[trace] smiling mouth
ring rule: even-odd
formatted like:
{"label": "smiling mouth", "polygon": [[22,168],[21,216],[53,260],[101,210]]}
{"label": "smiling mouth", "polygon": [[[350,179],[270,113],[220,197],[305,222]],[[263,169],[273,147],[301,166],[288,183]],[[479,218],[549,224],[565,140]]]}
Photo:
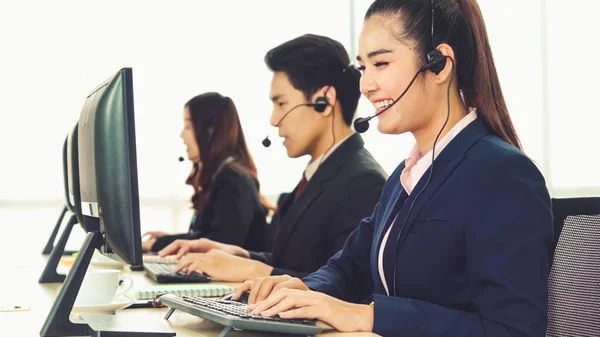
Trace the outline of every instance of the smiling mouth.
{"label": "smiling mouth", "polygon": [[391,105],[393,104],[394,100],[390,99],[384,99],[386,100],[381,100],[374,103],[373,102],[373,106],[376,108],[376,112],[379,112],[387,108]]}

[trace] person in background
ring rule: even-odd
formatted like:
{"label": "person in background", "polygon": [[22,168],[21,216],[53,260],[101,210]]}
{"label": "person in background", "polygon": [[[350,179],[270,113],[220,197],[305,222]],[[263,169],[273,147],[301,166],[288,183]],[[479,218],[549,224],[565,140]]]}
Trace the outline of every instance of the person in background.
{"label": "person in background", "polygon": [[377,202],[387,175],[365,147],[361,136],[353,131],[351,127],[360,95],[358,84],[360,75],[357,69],[350,64],[348,53],[341,43],[327,37],[309,34],[287,41],[266,53],[265,62],[273,74],[270,91],[270,98],[273,104],[271,124],[277,127],[289,157],[295,158],[307,155],[311,157],[296,188],[289,194],[273,217],[270,225],[274,232],[273,248],[266,250],[253,250],[204,239],[192,241],[177,241],[160,252],[161,256],[175,254],[182,259],[175,270],[185,269],[189,273],[198,270],[210,275],[215,280],[239,282],[264,276],[285,274],[304,276],[324,265],[331,256],[341,249],[347,237],[356,227],[361,219],[367,216]]}
{"label": "person in background", "polygon": [[187,149],[187,157],[193,164],[192,170],[185,184],[191,185],[194,191],[191,201],[194,213],[188,233],[172,234],[161,232],[148,232],[142,244],[145,251],[157,252],[176,240],[205,238],[226,244],[238,245],[247,249],[261,250],[269,246],[266,217],[269,211],[275,210],[261,194],[255,164],[249,152],[236,108],[232,99],[215,92],[208,92],[190,99],[184,106],[184,126],[180,135]]}
{"label": "person in background", "polygon": [[375,0],[367,11],[360,37],[358,59],[363,73],[360,84],[362,94],[371,101],[378,113],[378,131],[387,134],[412,133],[417,143],[387,181],[377,206],[349,237],[344,246],[324,267],[302,279],[280,276],[248,282],[236,290],[235,299],[250,288],[249,302],[252,313],[267,316],[279,315],[283,319],[316,318],[341,331],[372,331],[382,336],[474,337],[545,336],[547,323],[549,259],[548,252],[553,240],[553,223],[551,201],[544,179],[534,163],[523,153],[503,97],[481,12],[475,0]]}

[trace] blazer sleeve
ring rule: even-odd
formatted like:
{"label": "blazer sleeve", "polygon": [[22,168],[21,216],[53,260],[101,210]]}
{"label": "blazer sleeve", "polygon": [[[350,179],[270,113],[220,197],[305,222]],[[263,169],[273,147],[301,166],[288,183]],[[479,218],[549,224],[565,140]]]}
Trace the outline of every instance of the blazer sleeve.
{"label": "blazer sleeve", "polygon": [[269,265],[272,265],[272,253],[270,252],[257,252],[249,251],[250,257],[252,260],[256,260],[265,263]]}
{"label": "blazer sleeve", "polygon": [[328,262],[325,266],[305,277],[303,281],[311,290],[318,291],[343,300],[356,303],[361,302],[366,298],[372,294],[373,286],[371,277],[370,256],[374,230],[374,223],[379,205],[376,205],[372,215],[362,220],[357,228],[350,234],[345,243],[342,250],[338,251]]}
{"label": "blazer sleeve", "polygon": [[151,249],[153,252],[157,252],[161,250],[173,242],[180,239],[185,240],[189,240],[196,239],[187,233],[182,233],[180,234],[176,234],[166,235],[156,239],[156,240]]}
{"label": "blazer sleeve", "polygon": [[203,237],[219,242],[241,246],[243,246],[247,236],[253,217],[255,201],[252,194],[257,193],[255,188],[249,185],[245,178],[238,173],[230,169],[224,169],[218,178],[218,183],[213,190],[215,201],[213,205],[213,216],[210,220],[210,224],[208,232]]}
{"label": "blazer sleeve", "polygon": [[311,273],[305,272],[300,272],[288,269],[274,267],[270,275],[272,276],[281,275],[288,275],[292,277],[301,278],[306,276],[310,274]]}
{"label": "blazer sleeve", "polygon": [[480,184],[479,191],[465,200],[472,205],[470,214],[466,214],[464,221],[466,256],[475,313],[447,308],[436,304],[405,298],[374,295],[374,332],[384,336],[421,336],[436,337],[447,336],[482,337],[486,336],[503,337],[513,336],[544,337],[547,324],[547,279],[549,272],[548,248],[552,241],[553,235],[551,204],[543,177],[528,158],[520,155],[512,155],[485,181]]}
{"label": "blazer sleeve", "polygon": [[[268,252],[257,252],[249,251],[251,259],[259,261],[272,266],[272,253]],[[297,277],[300,278],[308,275],[309,273],[293,271],[288,269],[278,268],[274,267],[271,273],[271,276],[280,275],[289,275],[293,277]]]}

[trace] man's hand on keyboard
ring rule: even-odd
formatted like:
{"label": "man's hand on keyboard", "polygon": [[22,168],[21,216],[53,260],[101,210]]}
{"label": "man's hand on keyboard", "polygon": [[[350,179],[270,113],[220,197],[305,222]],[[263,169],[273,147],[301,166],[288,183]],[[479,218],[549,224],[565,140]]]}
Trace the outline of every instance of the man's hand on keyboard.
{"label": "man's hand on keyboard", "polygon": [[262,277],[254,280],[248,280],[238,287],[232,297],[232,300],[237,300],[244,292],[249,291],[248,304],[253,304],[264,300],[272,293],[274,293],[283,288],[303,290],[310,290],[299,278],[293,278],[288,275],[279,275],[277,276]]}
{"label": "man's hand on keyboard", "polygon": [[195,240],[177,240],[173,242],[159,252],[159,256],[164,257],[171,255],[176,255],[177,260],[189,253],[205,253],[214,250],[219,250],[227,253],[233,255],[245,258],[250,258],[250,255],[248,251],[240,247],[221,243],[204,238],[202,238]]}
{"label": "man's hand on keyboard", "polygon": [[234,282],[242,282],[249,279],[253,279],[270,275],[273,268],[259,261],[252,260],[232,255],[220,250],[211,250],[206,253],[188,253],[181,259],[178,265],[174,268],[174,272],[185,270],[188,275],[195,271],[199,272],[203,272],[209,276],[214,280]]}

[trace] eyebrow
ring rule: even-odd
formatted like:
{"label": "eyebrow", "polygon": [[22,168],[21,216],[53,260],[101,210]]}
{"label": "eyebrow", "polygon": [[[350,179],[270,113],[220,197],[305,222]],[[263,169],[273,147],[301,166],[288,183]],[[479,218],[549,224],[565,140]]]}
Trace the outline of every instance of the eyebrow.
{"label": "eyebrow", "polygon": [[[383,54],[387,53],[391,53],[393,52],[392,50],[384,49],[378,49],[380,50],[373,51],[369,53],[368,53],[367,57],[370,58]],[[355,57],[358,61],[362,61],[361,57],[359,56]]]}
{"label": "eyebrow", "polygon": [[271,96],[270,99],[272,102],[275,102],[281,99],[284,96],[281,94],[278,94]]}

